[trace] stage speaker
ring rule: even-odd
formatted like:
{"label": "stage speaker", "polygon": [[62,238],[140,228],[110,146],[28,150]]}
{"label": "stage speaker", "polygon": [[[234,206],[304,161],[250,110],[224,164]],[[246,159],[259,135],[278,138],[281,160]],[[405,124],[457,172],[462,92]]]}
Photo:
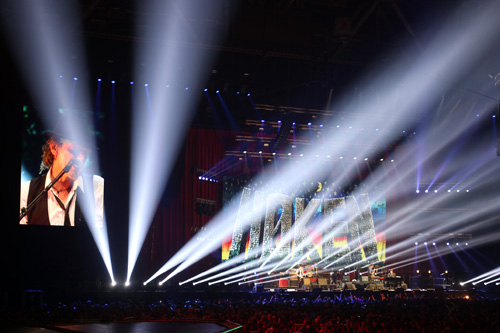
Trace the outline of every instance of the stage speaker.
{"label": "stage speaker", "polygon": [[254,292],[263,292],[264,290],[263,285],[261,284],[256,284],[253,289]]}
{"label": "stage speaker", "polygon": [[345,282],[350,282],[350,276],[348,275],[343,275],[342,277],[342,281]]}
{"label": "stage speaker", "polygon": [[361,282],[368,282],[369,281],[369,277],[367,276],[361,276]]}

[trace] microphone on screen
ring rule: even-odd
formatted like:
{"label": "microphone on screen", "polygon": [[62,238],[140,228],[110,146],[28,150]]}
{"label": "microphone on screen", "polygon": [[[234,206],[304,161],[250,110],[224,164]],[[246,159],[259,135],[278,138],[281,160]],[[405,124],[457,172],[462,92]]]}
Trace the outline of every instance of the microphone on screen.
{"label": "microphone on screen", "polygon": [[80,159],[75,158],[75,159],[70,160],[66,166],[64,168],[64,172],[69,172],[69,171],[73,165],[76,168],[81,168],[83,165],[83,161]]}

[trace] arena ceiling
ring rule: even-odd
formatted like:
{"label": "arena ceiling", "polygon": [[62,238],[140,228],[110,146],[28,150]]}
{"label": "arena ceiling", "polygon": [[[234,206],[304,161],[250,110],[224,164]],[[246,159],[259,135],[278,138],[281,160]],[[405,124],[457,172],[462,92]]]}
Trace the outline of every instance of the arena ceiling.
{"label": "arena ceiling", "polygon": [[[184,28],[194,32],[181,43],[194,52],[213,52],[217,60],[213,65],[209,79],[206,85],[210,90],[218,90],[230,94],[236,92],[251,93],[258,104],[317,109],[328,109],[330,100],[353,92],[374,90],[373,84],[365,75],[370,71],[383,68],[400,59],[402,49],[409,64],[416,60],[430,37],[444,23],[454,19],[456,24],[460,24],[460,17],[452,16],[457,7],[478,6],[489,0],[474,1],[386,0],[217,0],[207,2],[224,8],[208,18],[202,8],[208,3],[203,0],[191,0],[199,4],[200,12],[184,12],[175,6],[171,7],[185,24]],[[134,66],[138,63],[142,66],[149,66],[136,57],[136,50],[155,41],[143,39],[144,32],[151,28],[147,23],[163,17],[167,19],[167,13],[151,12],[139,8],[140,1],[126,0],[80,0],[76,19],[68,29],[67,33],[85,40],[86,60],[88,64],[88,76],[97,76],[103,79],[129,81],[134,80]],[[216,30],[222,38],[211,41],[201,40],[196,34],[200,27]],[[46,14],[57,20],[63,13],[59,11],[58,0],[48,0],[50,10]],[[2,19],[7,22],[11,20],[9,3],[5,2],[0,8]],[[23,31],[22,21],[7,26]],[[190,69],[179,68],[179,77]],[[10,58],[2,62],[10,70]],[[7,49],[1,57],[9,57]],[[75,59],[83,56],[75,53]],[[495,74],[496,67],[490,71]]]}

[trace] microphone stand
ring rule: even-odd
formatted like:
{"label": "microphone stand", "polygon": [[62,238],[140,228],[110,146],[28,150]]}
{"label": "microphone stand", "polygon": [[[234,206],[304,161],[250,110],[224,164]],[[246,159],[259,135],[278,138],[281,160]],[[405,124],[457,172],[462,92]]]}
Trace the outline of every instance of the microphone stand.
{"label": "microphone stand", "polygon": [[61,171],[44,189],[27,207],[23,207],[21,210],[20,218],[19,219],[20,221],[29,213],[42,197],[43,195],[47,193],[50,188],[52,188],[55,183],[66,173],[70,170],[73,165],[73,161],[70,161]]}
{"label": "microphone stand", "polygon": [[[496,129],[497,134],[497,136],[500,130],[500,73],[499,73],[494,77],[495,82],[495,86],[498,92],[499,99],[497,102],[497,109],[495,122],[496,126],[495,131]],[[496,145],[497,150],[496,153],[499,158],[500,156],[500,138],[497,138],[497,147]]]}

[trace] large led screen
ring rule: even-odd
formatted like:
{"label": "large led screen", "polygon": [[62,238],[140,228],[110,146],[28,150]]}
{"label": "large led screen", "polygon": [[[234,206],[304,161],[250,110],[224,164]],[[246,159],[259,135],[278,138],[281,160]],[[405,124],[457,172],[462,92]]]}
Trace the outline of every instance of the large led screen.
{"label": "large led screen", "polygon": [[288,260],[306,264],[315,263],[324,268],[339,269],[348,266],[361,266],[367,263],[383,264],[385,260],[385,230],[386,204],[385,200],[372,201],[369,194],[359,190],[355,194],[333,191],[334,184],[318,181],[304,182],[290,193],[284,193],[281,186],[272,182],[265,184],[247,179],[233,179],[224,181],[223,201],[228,204],[230,200],[239,200],[239,210],[234,225],[232,236],[225,240],[222,246],[222,261],[238,258],[246,262],[255,260],[268,261]]}

